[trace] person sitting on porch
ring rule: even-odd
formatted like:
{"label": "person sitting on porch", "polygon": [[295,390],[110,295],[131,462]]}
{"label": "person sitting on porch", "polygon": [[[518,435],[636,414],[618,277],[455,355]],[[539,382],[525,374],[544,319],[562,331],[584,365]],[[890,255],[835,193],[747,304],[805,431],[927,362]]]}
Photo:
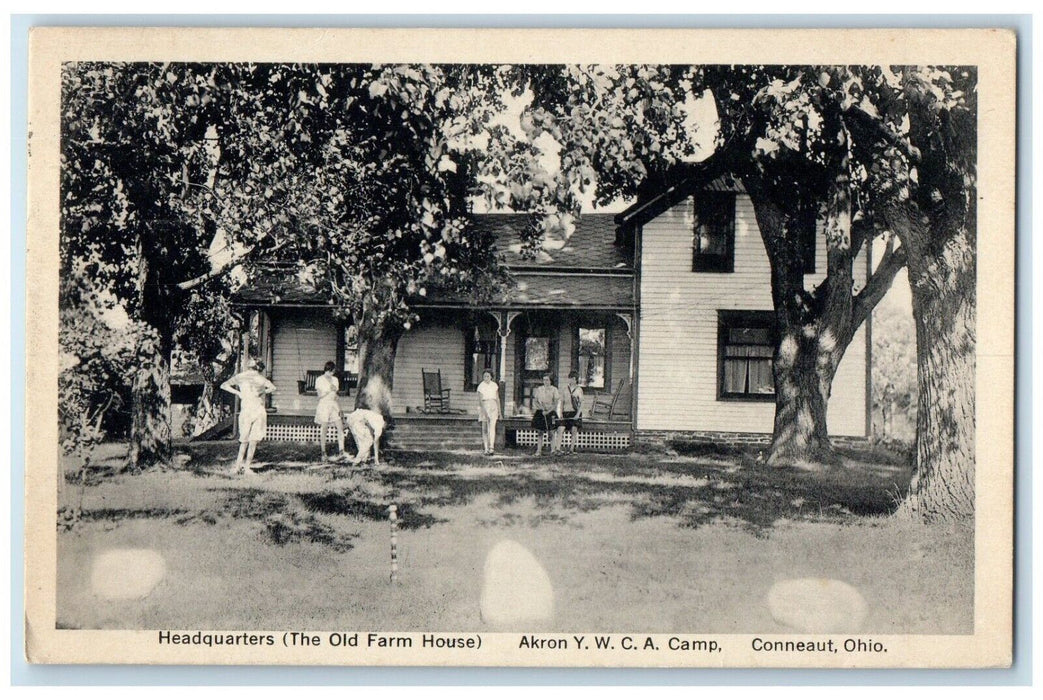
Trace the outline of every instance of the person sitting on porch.
{"label": "person sitting on porch", "polygon": [[266,437],[267,423],[267,412],[263,396],[276,392],[276,386],[261,374],[265,366],[260,360],[248,360],[248,369],[225,381],[220,388],[239,397],[241,402],[238,426],[240,445],[235,466],[231,474],[253,474],[251,467],[257,444]]}
{"label": "person sitting on porch", "polygon": [[562,407],[561,412],[562,419],[558,424],[555,437],[560,450],[565,430],[569,428],[571,437],[570,446],[566,452],[575,454],[578,443],[578,437],[579,429],[582,425],[583,409],[583,390],[578,384],[578,375],[577,371],[571,371],[568,376],[566,389],[561,392]]}
{"label": "person sitting on porch", "polygon": [[327,461],[326,440],[328,428],[332,426],[337,430],[338,455],[335,459],[339,461],[346,461],[344,429],[340,407],[338,403],[339,380],[334,374],[336,367],[335,362],[329,361],[324,365],[324,374],[316,378],[315,384],[316,392],[319,399],[316,409],[315,421],[320,427],[320,435],[321,457],[323,462]]}
{"label": "person sitting on porch", "polygon": [[497,421],[500,415],[498,384],[494,381],[490,370],[484,370],[483,375],[483,380],[477,387],[477,392],[479,396],[479,421],[482,430],[483,448],[484,454],[490,455],[494,454]]}
{"label": "person sitting on porch", "polygon": [[553,455],[557,450],[555,435],[555,424],[559,408],[561,404],[561,396],[559,391],[552,383],[552,376],[547,373],[542,376],[542,384],[533,390],[532,399],[532,407],[534,412],[532,420],[532,428],[537,431],[537,442],[535,456],[541,456],[542,452],[544,435],[546,436],[549,450]]}

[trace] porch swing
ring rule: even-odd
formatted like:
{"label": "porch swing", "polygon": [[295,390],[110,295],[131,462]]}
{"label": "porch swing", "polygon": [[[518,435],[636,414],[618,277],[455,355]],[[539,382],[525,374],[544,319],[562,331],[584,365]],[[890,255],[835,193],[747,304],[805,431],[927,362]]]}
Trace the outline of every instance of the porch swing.
{"label": "porch swing", "polygon": [[[299,395],[317,395],[316,384],[317,379],[325,373],[325,369],[306,370],[301,349],[299,326],[294,326],[293,331],[295,348],[298,361],[299,377],[297,384]],[[344,372],[341,368],[334,373],[340,383],[338,395],[343,396],[350,396],[350,384]],[[344,338],[339,338],[338,344],[342,343]],[[342,356],[337,358],[342,361]],[[341,355],[339,349],[337,355]]]}

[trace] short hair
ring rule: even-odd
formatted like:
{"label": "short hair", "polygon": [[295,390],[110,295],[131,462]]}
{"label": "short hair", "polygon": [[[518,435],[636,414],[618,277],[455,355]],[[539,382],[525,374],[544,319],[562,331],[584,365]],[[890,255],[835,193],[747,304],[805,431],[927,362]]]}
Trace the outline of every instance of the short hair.
{"label": "short hair", "polygon": [[265,363],[258,359],[253,360],[253,368],[259,372],[265,370]]}
{"label": "short hair", "polygon": [[336,363],[332,361],[327,361],[324,366],[324,371],[327,372],[334,371],[336,368]]}
{"label": "short hair", "polygon": [[568,378],[577,379],[578,381],[578,372],[574,370],[568,373]]}
{"label": "short hair", "polygon": [[541,376],[541,378],[547,378],[551,379],[552,382],[553,380],[553,376],[551,372],[547,371],[548,372],[544,372]]}
{"label": "short hair", "polygon": [[483,378],[487,373],[490,377],[490,378],[494,378],[494,375],[491,369],[487,369],[483,370],[482,374]]}

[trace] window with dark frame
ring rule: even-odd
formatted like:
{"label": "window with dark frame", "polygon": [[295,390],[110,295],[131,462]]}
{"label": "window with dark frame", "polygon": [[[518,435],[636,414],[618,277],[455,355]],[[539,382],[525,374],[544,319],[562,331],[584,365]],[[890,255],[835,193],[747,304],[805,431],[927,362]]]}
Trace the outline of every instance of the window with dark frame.
{"label": "window with dark frame", "polygon": [[482,380],[485,370],[491,371],[496,380],[496,339],[484,338],[476,326],[465,330],[465,391],[475,391]]}
{"label": "window with dark frame", "polygon": [[732,272],[734,268],[735,208],[735,194],[728,192],[700,192],[694,198],[693,261],[692,266],[693,272]]}
{"label": "window with dark frame", "polygon": [[578,377],[578,384],[584,388],[602,389],[610,385],[608,355],[609,351],[608,332],[607,327],[578,327],[576,338],[576,366]]}
{"label": "window with dark frame", "polygon": [[774,401],[775,395],[773,369],[773,358],[775,347],[775,327],[773,313],[769,311],[736,312],[730,311],[719,311],[718,319],[718,398],[757,401]]}

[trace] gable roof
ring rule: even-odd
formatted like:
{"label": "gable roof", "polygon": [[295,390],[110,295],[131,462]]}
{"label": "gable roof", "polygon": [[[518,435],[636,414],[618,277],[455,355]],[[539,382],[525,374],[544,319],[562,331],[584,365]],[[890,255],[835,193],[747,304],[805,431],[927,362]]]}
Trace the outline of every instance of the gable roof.
{"label": "gable roof", "polygon": [[619,227],[629,229],[646,223],[697,191],[745,193],[745,189],[740,180],[733,175],[726,173],[718,176],[707,182],[704,177],[694,176],[680,182],[647,199],[641,200],[614,217],[614,221]]}

